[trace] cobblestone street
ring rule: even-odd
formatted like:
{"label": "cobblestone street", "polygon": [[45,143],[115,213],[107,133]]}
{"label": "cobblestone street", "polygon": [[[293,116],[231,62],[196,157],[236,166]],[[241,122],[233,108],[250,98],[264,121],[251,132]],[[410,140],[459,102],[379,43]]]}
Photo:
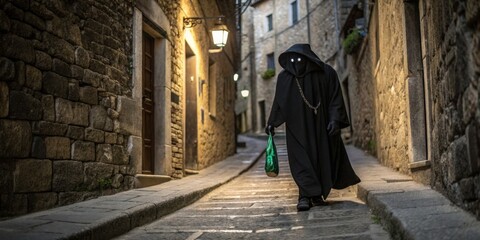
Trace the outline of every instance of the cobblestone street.
{"label": "cobblestone street", "polygon": [[285,140],[276,138],[280,162],[280,175],[275,178],[270,178],[265,175],[263,168],[264,161],[263,157],[248,171],[236,179],[212,192],[197,202],[155,222],[132,230],[117,239],[389,239],[388,235],[377,222],[366,205],[355,197],[355,192],[353,188],[349,188],[342,190],[333,190],[328,199],[329,206],[313,207],[310,211],[302,212],[297,212],[296,207],[298,192],[297,188],[291,177],[287,161]]}

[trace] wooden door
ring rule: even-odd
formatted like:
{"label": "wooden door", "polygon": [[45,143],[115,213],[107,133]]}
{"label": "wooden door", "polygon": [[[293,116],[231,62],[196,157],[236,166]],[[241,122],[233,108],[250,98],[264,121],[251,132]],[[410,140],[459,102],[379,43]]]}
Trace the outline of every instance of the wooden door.
{"label": "wooden door", "polygon": [[195,56],[187,43],[186,45],[186,75],[185,79],[186,95],[186,121],[185,119],[186,127],[185,145],[186,151],[185,156],[185,169],[197,170],[197,161],[198,155],[197,151],[198,147],[197,130],[197,97],[196,64],[196,60]]}
{"label": "wooden door", "polygon": [[142,132],[143,136],[143,150],[142,173],[147,174],[154,174],[154,100],[154,43],[155,39],[146,33],[143,33],[143,72],[143,80],[142,113],[142,124],[143,128]]}

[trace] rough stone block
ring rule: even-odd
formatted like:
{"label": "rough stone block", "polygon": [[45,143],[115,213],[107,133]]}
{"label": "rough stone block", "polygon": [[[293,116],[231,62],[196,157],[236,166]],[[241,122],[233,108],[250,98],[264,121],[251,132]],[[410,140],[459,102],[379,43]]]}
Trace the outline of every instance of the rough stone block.
{"label": "rough stone block", "polygon": [[14,77],[16,84],[17,82],[19,86],[23,86],[25,83],[25,78],[26,80],[25,74],[26,76],[25,63],[22,61],[18,61],[16,62],[15,63],[15,77]]}
{"label": "rough stone block", "polygon": [[103,131],[91,128],[86,128],[85,131],[85,140],[92,141],[98,143],[100,143],[104,142],[104,133]]}
{"label": "rough stone block", "polygon": [[93,128],[100,129],[104,129],[107,117],[107,112],[103,106],[98,105],[91,107],[90,118],[90,122]]}
{"label": "rough stone block", "polygon": [[448,149],[447,165],[448,175],[448,179],[450,183],[456,182],[470,174],[469,162],[468,161],[467,154],[466,137],[464,136],[454,141]]}
{"label": "rough stone block", "polygon": [[467,0],[466,7],[465,6],[466,14],[466,19],[467,21],[472,23],[472,25],[479,22],[478,21],[478,20],[480,16],[480,2],[476,0]]}
{"label": "rough stone block", "polygon": [[94,105],[97,105],[98,103],[98,93],[96,88],[88,86],[80,88],[80,95],[79,93],[80,101],[82,102]]}
{"label": "rough stone block", "polygon": [[23,20],[24,16],[24,11],[21,9],[15,6],[10,3],[8,3],[4,5],[4,10],[7,15],[11,18],[14,19]]}
{"label": "rough stone block", "polygon": [[72,75],[70,65],[59,59],[55,58],[54,60],[53,58],[53,71],[62,76],[70,78]]}
{"label": "rough stone block", "polygon": [[30,5],[31,6],[30,10],[34,13],[39,16],[43,19],[48,20],[52,19],[54,15],[50,10],[45,7],[45,5],[39,2],[32,1]]}
{"label": "rough stone block", "polygon": [[112,146],[109,144],[99,144],[97,145],[96,156],[96,161],[99,162],[109,163],[113,163],[113,161]]}
{"label": "rough stone block", "polygon": [[9,161],[11,162],[0,162],[0,193],[9,193],[13,192],[13,173],[15,170],[15,165],[13,161]]}
{"label": "rough stone block", "polygon": [[113,177],[112,186],[112,187],[117,188],[121,187],[124,180],[124,178],[122,174],[117,174]]}
{"label": "rough stone block", "polygon": [[8,216],[22,214],[26,214],[27,212],[27,195],[25,194],[0,194],[0,215],[3,216]]}
{"label": "rough stone block", "polygon": [[43,159],[46,157],[46,148],[44,140],[40,137],[34,137],[32,147],[32,157],[36,158]]}
{"label": "rough stone block", "polygon": [[35,134],[51,136],[64,136],[67,130],[68,126],[69,125],[56,123],[45,121],[39,121],[33,123],[33,133]]}
{"label": "rough stone block", "polygon": [[32,96],[20,91],[10,91],[9,110],[9,114],[11,118],[19,119],[36,120],[40,120],[42,117],[42,105],[40,101]]}
{"label": "rough stone block", "polygon": [[28,200],[28,211],[30,212],[43,210],[52,208],[57,205],[58,199],[58,194],[54,192],[49,192],[47,193],[39,193],[29,194],[27,198]]}
{"label": "rough stone block", "polygon": [[50,94],[63,98],[67,98],[68,96],[68,79],[57,74],[52,72],[47,72],[43,74],[43,90],[45,93]]}
{"label": "rough stone block", "polygon": [[46,21],[46,30],[50,33],[52,33],[62,39],[65,39],[66,35],[66,31],[67,22],[60,18],[55,16],[50,20]]}
{"label": "rough stone block", "polygon": [[45,31],[44,33],[43,31],[43,41],[47,47],[48,53],[48,54],[52,56],[60,59],[66,62],[66,63],[70,64],[74,63],[75,56],[74,49],[73,45],[64,40]]}
{"label": "rough stone block", "polygon": [[126,97],[118,97],[117,109],[119,113],[119,132],[123,134],[132,134],[137,136],[141,136],[141,125],[137,124],[141,122],[141,107],[137,106],[136,101]]}
{"label": "rough stone block", "polygon": [[85,83],[90,85],[94,87],[98,87],[99,85],[99,84],[104,77],[102,75],[87,69],[84,70],[84,75],[82,81]]}
{"label": "rough stone block", "polygon": [[72,74],[72,78],[79,80],[82,80],[84,75],[84,70],[83,68],[76,65],[72,65],[71,68]]}
{"label": "rough stone block", "polygon": [[26,80],[25,85],[30,88],[34,90],[41,90],[42,86],[42,72],[38,69],[30,65],[26,65],[26,69],[25,78]]}
{"label": "rough stone block", "polygon": [[0,154],[1,158],[10,158],[8,157],[24,158],[29,156],[30,151],[32,144],[32,135],[30,123],[26,121],[0,120]]}
{"label": "rough stone block", "polygon": [[23,22],[15,20],[11,20],[11,31],[18,35],[19,36],[24,38],[29,39],[35,38],[36,33],[39,37],[40,33],[38,31],[29,25]]}
{"label": "rough stone block", "polygon": [[127,151],[123,146],[119,145],[113,145],[112,149],[113,153],[113,163],[116,164],[121,165],[125,165],[129,164],[129,156]]}
{"label": "rough stone block", "polygon": [[72,81],[69,83],[68,98],[68,99],[74,101],[78,101],[80,97],[80,90],[79,83],[76,81]]}
{"label": "rough stone block", "polygon": [[4,82],[0,82],[0,118],[6,117],[8,115],[9,109],[9,90],[8,85]]}
{"label": "rough stone block", "polygon": [[66,135],[67,137],[78,140],[83,140],[84,138],[84,133],[85,129],[82,127],[73,126],[69,126]]}
{"label": "rough stone block", "polygon": [[462,103],[463,109],[462,108],[463,116],[463,120],[464,124],[468,124],[469,121],[474,118],[477,110],[478,104],[478,92],[471,84],[466,90],[463,95],[462,99]]}
{"label": "rough stone block", "polygon": [[3,10],[0,10],[0,31],[5,32],[9,32],[11,27],[10,20]]}
{"label": "rough stone block", "polygon": [[14,188],[15,192],[21,193],[28,192],[43,192],[51,190],[52,176],[52,162],[48,160],[26,159],[22,159],[17,161],[16,166],[16,170],[14,173]]}
{"label": "rough stone block", "polygon": [[46,137],[45,139],[46,151],[46,158],[51,159],[70,159],[70,140],[69,138],[61,137]]}
{"label": "rough stone block", "polygon": [[65,205],[74,203],[98,197],[98,193],[94,192],[63,192],[59,193],[59,205]]}
{"label": "rough stone block", "polygon": [[81,103],[73,102],[63,99],[57,98],[55,103],[56,115],[56,121],[62,123],[78,125],[83,126],[88,126],[89,120],[89,106],[85,104]]}
{"label": "rough stone block", "polygon": [[466,138],[467,148],[468,158],[470,166],[471,172],[474,173],[480,171],[480,157],[478,149],[477,129],[475,125],[476,124],[471,124],[467,126],[466,131]]}
{"label": "rough stone block", "polygon": [[79,65],[79,66],[84,68],[88,68],[90,63],[90,59],[88,51],[81,47],[77,47],[75,51],[75,64]]}
{"label": "rough stone block", "polygon": [[79,141],[75,141],[72,145],[72,159],[76,160],[85,161],[95,161],[95,144],[92,142]]}
{"label": "rough stone block", "polygon": [[460,181],[459,184],[461,194],[460,198],[463,200],[474,200],[476,199],[475,186],[473,180],[473,178],[465,178]]}
{"label": "rough stone block", "polygon": [[48,71],[52,69],[52,59],[49,55],[42,51],[35,51],[35,66],[40,69],[46,71]]}
{"label": "rough stone block", "polygon": [[110,144],[116,144],[117,142],[117,134],[115,133],[105,132],[105,143]]}
{"label": "rough stone block", "polygon": [[90,69],[95,72],[99,73],[103,75],[106,75],[107,73],[107,69],[105,65],[101,62],[95,59],[91,59],[89,69]]}
{"label": "rough stone block", "polygon": [[32,43],[18,36],[11,34],[0,34],[0,55],[13,59],[21,60],[27,63],[33,64],[35,60],[35,52]]}
{"label": "rough stone block", "polygon": [[87,185],[89,189],[97,189],[100,187],[100,183],[103,182],[103,183],[108,182],[111,178],[113,173],[114,167],[111,165],[103,163],[97,162],[88,162],[84,164],[85,181],[86,187]]}
{"label": "rough stone block", "polygon": [[55,121],[55,110],[54,97],[51,95],[43,95],[41,100],[43,108],[43,120],[50,121]]}
{"label": "rough stone block", "polygon": [[83,182],[83,175],[84,175],[82,162],[74,161],[55,161],[53,164],[53,175],[52,190],[60,192],[77,190],[81,186]]}
{"label": "rough stone block", "polygon": [[37,16],[29,12],[26,12],[25,15],[25,22],[29,24],[37,29],[42,31],[46,29],[45,25],[45,21]]}
{"label": "rough stone block", "polygon": [[14,63],[10,60],[6,58],[2,57],[0,57],[0,81],[10,81],[14,79],[15,75],[15,68]]}

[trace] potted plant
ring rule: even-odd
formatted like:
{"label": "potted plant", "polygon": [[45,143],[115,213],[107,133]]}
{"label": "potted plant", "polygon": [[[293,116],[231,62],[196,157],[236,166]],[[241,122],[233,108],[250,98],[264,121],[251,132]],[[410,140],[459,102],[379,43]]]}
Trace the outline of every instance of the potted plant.
{"label": "potted plant", "polygon": [[363,38],[362,33],[359,29],[355,28],[353,29],[351,29],[350,32],[344,40],[343,39],[342,45],[346,53],[349,54],[353,53],[360,44],[361,43]]}
{"label": "potted plant", "polygon": [[266,80],[272,78],[274,75],[275,77],[275,70],[270,68],[269,68],[261,75],[264,80]]}

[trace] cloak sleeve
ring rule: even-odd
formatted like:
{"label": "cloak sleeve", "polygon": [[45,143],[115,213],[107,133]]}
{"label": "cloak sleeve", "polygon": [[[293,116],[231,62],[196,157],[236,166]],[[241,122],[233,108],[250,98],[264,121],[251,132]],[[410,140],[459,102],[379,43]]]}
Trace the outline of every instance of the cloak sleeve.
{"label": "cloak sleeve", "polygon": [[285,122],[285,120],[280,110],[280,107],[278,103],[274,100],[271,111],[268,121],[268,125],[271,125],[276,128]]}
{"label": "cloak sleeve", "polygon": [[279,79],[283,79],[283,70],[279,75],[277,79],[276,89],[274,99],[271,110],[268,120],[267,124],[273,126],[273,127],[277,127],[284,123],[286,120],[284,115],[281,111],[280,103],[279,102],[279,98],[285,98],[285,86],[281,86],[282,84],[281,80]]}
{"label": "cloak sleeve", "polygon": [[346,112],[339,80],[336,72],[334,69],[330,69],[329,80],[329,91],[328,102],[329,122],[334,121],[338,123],[341,129],[350,126],[349,120]]}

